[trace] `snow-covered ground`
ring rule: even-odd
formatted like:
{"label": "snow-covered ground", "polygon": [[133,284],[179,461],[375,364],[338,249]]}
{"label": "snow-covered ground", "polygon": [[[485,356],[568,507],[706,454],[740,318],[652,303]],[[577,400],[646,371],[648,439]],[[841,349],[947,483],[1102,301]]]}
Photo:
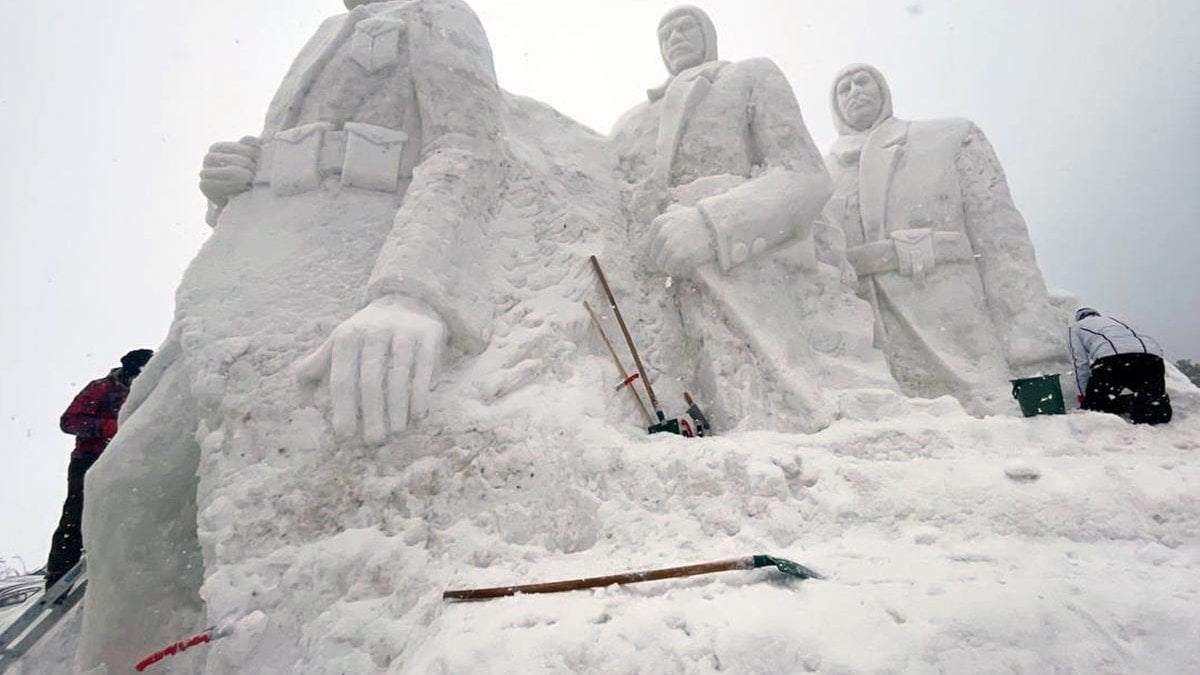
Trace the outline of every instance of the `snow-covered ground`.
{"label": "snow-covered ground", "polygon": [[[264,564],[290,568],[273,589],[254,576],[222,581],[250,595],[284,593],[312,614],[303,632],[308,659],[278,665],[277,672],[520,673],[542,672],[687,673],[730,672],[954,672],[1185,673],[1200,669],[1200,392],[1175,389],[1177,421],[1167,427],[1135,427],[1115,417],[1075,411],[1065,416],[970,418],[948,400],[929,402],[922,413],[876,422],[840,422],[816,436],[744,433],[700,440],[641,435],[632,425],[618,434],[597,419],[582,417],[573,437],[493,444],[422,458],[396,474],[371,481],[369,499],[382,524],[346,530],[317,545],[278,552]],[[826,581],[795,581],[768,569],[568,593],[449,604],[439,598],[444,589],[548,581],[736,557],[765,552],[801,561],[827,575]],[[207,655],[209,672],[231,672],[284,646],[271,644],[268,616],[242,619],[241,634],[169,665],[183,669]],[[65,670],[62,640],[27,672]]]}

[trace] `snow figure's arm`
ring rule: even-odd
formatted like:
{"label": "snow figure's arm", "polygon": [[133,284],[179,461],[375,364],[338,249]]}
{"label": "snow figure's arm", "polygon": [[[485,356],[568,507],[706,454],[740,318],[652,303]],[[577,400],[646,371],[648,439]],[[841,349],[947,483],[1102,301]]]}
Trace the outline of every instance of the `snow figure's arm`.
{"label": "snow figure's arm", "polygon": [[99,414],[107,387],[104,380],[98,380],[90,383],[75,397],[67,409],[60,418],[60,428],[65,433],[82,437],[99,437],[103,435],[103,419]]}
{"label": "snow figure's arm", "polygon": [[1090,360],[1087,349],[1081,338],[1080,332],[1073,326],[1068,329],[1068,340],[1069,350],[1077,386],[1077,390],[1080,395],[1085,394],[1090,377]]}
{"label": "snow figure's arm", "polygon": [[499,148],[500,98],[486,36],[475,15],[459,0],[424,0],[401,6],[409,37],[411,71],[421,118],[422,152],[390,232],[381,250],[367,288],[368,305],[337,327],[323,346],[299,365],[300,379],[313,383],[329,380],[332,431],[341,441],[360,439],[368,446],[384,445],[426,412],[447,344],[469,353],[481,351],[489,339],[493,307],[485,301],[489,287],[486,233],[502,174]]}
{"label": "snow figure's arm", "polygon": [[1060,335],[1061,325],[1049,302],[1047,290],[1025,222],[1013,202],[1003,169],[991,145],[981,130],[973,124],[969,125],[956,160],[962,196],[965,229],[972,246],[992,318],[1003,339],[1010,365],[1017,366],[1057,361],[1061,362]]}
{"label": "snow figure's arm", "polygon": [[488,283],[485,272],[487,227],[502,177],[499,137],[501,101],[487,38],[475,15],[459,0],[425,0],[410,23],[412,71],[421,118],[423,142],[421,156],[389,236],[379,256],[368,289],[368,301],[394,294],[413,298],[427,305],[450,327],[450,340],[467,353],[481,351],[490,334],[493,307],[484,299]]}
{"label": "snow figure's arm", "polygon": [[726,270],[790,240],[809,236],[813,222],[829,198],[832,185],[827,169],[804,123],[800,108],[790,85],[778,67],[769,59],[755,59],[738,65],[750,69],[754,79],[747,104],[749,108],[749,141],[756,177],[726,192],[699,201],[698,206],[715,231],[717,256],[722,269]]}

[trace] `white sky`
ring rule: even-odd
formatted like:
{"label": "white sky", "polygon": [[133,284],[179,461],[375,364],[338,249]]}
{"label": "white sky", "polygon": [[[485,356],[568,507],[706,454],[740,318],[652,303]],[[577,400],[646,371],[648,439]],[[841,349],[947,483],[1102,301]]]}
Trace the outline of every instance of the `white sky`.
{"label": "white sky", "polygon": [[[103,375],[128,348],[159,345],[172,315],[174,290],[182,271],[208,234],[196,174],[208,144],[259,132],[267,103],[291,60],[322,18],[342,10],[341,0],[160,1],[0,0],[0,124],[4,162],[0,166],[0,348],[9,366],[0,381],[0,556],[20,554],[31,568],[43,563],[65,491],[65,470],[73,439],[57,430],[57,418],[84,382]],[[901,118],[968,116],[982,127],[1000,155],[1050,285],[1074,291],[1083,302],[1120,316],[1160,339],[1171,359],[1200,357],[1200,113],[1200,1],[1180,0],[710,0],[700,3],[716,21],[723,59],[771,56],[791,79],[810,130],[823,150],[834,137],[827,99],[831,76],[847,62],[872,62],[888,76]],[[510,91],[538,98],[602,132],[665,76],[654,37],[657,20],[674,0],[473,0],[492,41],[500,84]]]}

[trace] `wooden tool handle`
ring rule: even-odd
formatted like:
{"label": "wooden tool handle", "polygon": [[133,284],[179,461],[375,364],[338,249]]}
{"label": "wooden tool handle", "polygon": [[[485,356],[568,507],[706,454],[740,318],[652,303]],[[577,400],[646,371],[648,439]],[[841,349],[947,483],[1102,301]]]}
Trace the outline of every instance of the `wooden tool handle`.
{"label": "wooden tool handle", "polygon": [[625,322],[604,273],[596,256],[592,254],[590,261],[600,281],[609,303],[621,329],[647,392],[650,403],[656,414],[662,419],[661,407],[655,394],[650,380]]}
{"label": "wooden tool handle", "polygon": [[479,600],[510,596],[520,593],[554,593],[620,584],[625,584],[706,574],[715,572],[754,568],[755,562],[753,556],[737,559],[637,572],[536,584],[460,590],[450,590],[443,593],[443,600]]}

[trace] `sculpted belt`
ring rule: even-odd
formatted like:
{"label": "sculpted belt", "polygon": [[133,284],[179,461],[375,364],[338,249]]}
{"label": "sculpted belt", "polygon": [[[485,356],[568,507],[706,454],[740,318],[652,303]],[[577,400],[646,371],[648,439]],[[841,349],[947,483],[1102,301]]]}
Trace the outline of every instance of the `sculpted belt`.
{"label": "sculpted belt", "polygon": [[845,255],[859,276],[863,276],[895,271],[923,282],[925,273],[935,268],[936,263],[969,261],[974,259],[974,254],[966,235],[953,232],[938,232],[925,228],[893,231],[888,239],[868,243],[848,249]]}
{"label": "sculpted belt", "polygon": [[346,123],[343,130],[334,130],[331,123],[318,122],[281,131],[262,146],[255,181],[256,185],[269,185],[274,193],[281,196],[298,194],[319,188],[324,177],[340,175],[342,186],[395,193],[401,178],[411,177],[411,166],[406,172],[402,166],[404,145],[408,138],[406,132],[363,123]]}

